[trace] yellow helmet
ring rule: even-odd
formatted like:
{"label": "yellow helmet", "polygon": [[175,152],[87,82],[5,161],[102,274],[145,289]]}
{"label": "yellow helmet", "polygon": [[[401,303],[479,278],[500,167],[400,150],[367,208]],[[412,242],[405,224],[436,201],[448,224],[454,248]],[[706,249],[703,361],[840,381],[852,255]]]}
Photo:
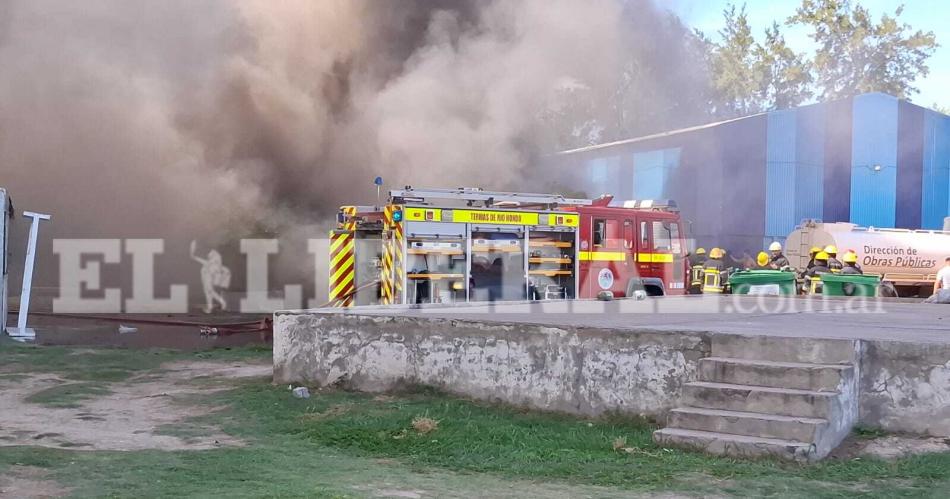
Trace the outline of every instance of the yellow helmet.
{"label": "yellow helmet", "polygon": [[776,241],[770,244],[768,248],[769,251],[782,251],[782,246],[780,242]]}
{"label": "yellow helmet", "polygon": [[828,261],[829,257],[828,253],[824,251],[819,251],[815,256],[815,260],[823,260]]}
{"label": "yellow helmet", "polygon": [[832,245],[828,245],[824,248],[824,252],[828,254],[829,255],[836,255],[838,252],[836,246]]}
{"label": "yellow helmet", "polygon": [[756,261],[759,266],[766,266],[769,262],[770,261],[769,256],[766,252],[762,251],[763,252],[759,252],[757,256]]}
{"label": "yellow helmet", "polygon": [[812,246],[809,252],[810,256],[814,257],[817,253],[821,252],[823,250],[819,247],[815,246]]}
{"label": "yellow helmet", "polygon": [[853,264],[857,263],[857,256],[855,252],[853,251],[849,251],[844,254],[843,258],[843,262],[846,263]]}
{"label": "yellow helmet", "polygon": [[723,257],[723,250],[717,247],[715,247],[710,250],[710,255],[709,253],[710,258],[717,259],[719,259]]}
{"label": "yellow helmet", "polygon": [[700,255],[706,254],[706,252],[705,248],[699,247],[701,248],[696,249],[695,254]]}

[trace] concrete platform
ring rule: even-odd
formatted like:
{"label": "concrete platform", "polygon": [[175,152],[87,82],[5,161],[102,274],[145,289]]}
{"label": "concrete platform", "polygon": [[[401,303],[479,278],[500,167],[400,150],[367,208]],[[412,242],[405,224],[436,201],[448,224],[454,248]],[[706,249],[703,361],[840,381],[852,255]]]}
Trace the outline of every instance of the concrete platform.
{"label": "concrete platform", "polygon": [[[593,416],[612,411],[654,417],[663,422],[674,409],[687,407],[828,419],[833,438],[815,441],[805,457],[823,456],[853,424],[931,436],[950,436],[950,306],[871,299],[823,299],[733,296],[691,296],[636,300],[474,304],[281,311],[275,314],[274,360],[276,382],[342,386],[365,391],[387,391],[409,383],[429,384],[459,395],[546,410]],[[739,384],[762,395],[765,404],[702,405],[694,402],[701,395],[712,401],[712,393],[695,393],[703,382]],[[827,391],[845,374],[854,381],[829,393],[835,400],[824,400]],[[777,395],[754,386],[769,384],[784,391]],[[727,396],[735,392],[717,386],[705,391]],[[715,439],[726,448],[734,444],[719,436]],[[782,411],[782,403],[796,411]]]}
{"label": "concrete platform", "polygon": [[491,322],[601,328],[619,330],[722,333],[732,334],[925,342],[950,344],[950,306],[915,302],[880,300],[730,296],[700,296],[652,298],[638,301],[624,299],[611,302],[583,301],[536,303],[514,303],[435,305],[414,308],[402,307],[361,307],[351,312],[363,315],[381,315],[399,317],[423,317]]}

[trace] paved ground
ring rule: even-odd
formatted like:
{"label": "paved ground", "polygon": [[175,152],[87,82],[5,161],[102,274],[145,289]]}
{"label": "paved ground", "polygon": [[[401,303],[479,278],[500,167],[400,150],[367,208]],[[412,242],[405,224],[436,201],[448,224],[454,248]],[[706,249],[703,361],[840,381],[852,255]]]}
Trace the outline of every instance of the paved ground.
{"label": "paved ground", "polygon": [[638,329],[668,331],[698,331],[743,334],[912,341],[921,342],[950,343],[950,306],[877,300],[858,301],[850,300],[731,296],[697,296],[650,299],[644,301],[622,300],[611,302],[584,301],[537,303],[515,303],[426,307],[410,309],[404,308],[364,307],[354,309],[353,313],[380,315],[420,316],[499,322],[581,326],[618,329]]}

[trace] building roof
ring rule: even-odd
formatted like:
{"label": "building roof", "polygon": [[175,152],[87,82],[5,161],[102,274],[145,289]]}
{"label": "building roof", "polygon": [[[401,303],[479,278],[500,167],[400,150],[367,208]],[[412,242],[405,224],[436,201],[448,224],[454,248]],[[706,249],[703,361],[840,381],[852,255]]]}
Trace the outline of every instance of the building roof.
{"label": "building roof", "polygon": [[[561,151],[553,154],[555,156],[589,152],[619,146],[628,145],[660,138],[668,137],[710,128],[737,121],[753,117],[764,115],[775,112],[788,111],[816,105],[826,104],[833,101],[826,101],[807,104],[793,108],[770,111],[700,125],[668,131],[654,134],[587,146]],[[901,99],[879,92],[872,92],[867,94],[858,94],[861,95],[878,94],[883,95],[899,100],[904,100],[912,104],[912,102]],[[928,108],[924,108],[936,113],[940,112]]]}
{"label": "building roof", "polygon": [[564,155],[578,153],[588,152],[611,147],[631,144],[639,142],[651,140],[706,129],[760,115],[768,113],[760,113],[716,122],[684,128],[643,136],[611,142],[587,146],[558,152],[554,155]]}

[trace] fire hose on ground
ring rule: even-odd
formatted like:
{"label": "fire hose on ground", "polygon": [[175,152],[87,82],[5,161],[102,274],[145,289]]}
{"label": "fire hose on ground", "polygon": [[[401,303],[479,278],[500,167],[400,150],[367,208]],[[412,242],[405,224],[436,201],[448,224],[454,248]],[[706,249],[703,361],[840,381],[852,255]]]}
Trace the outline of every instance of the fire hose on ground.
{"label": "fire hose on ground", "polygon": [[[175,327],[198,327],[201,336],[227,336],[245,333],[259,333],[263,342],[273,336],[273,319],[269,317],[263,317],[257,320],[228,323],[216,323],[162,319],[140,318],[125,316],[94,314],[82,314],[39,312],[30,312],[30,315],[59,318],[67,318],[85,320],[93,320],[133,324]],[[317,308],[326,308],[338,303],[379,282],[379,280],[366,283],[343,295],[325,303]],[[18,310],[9,310],[8,314],[18,314]]]}

